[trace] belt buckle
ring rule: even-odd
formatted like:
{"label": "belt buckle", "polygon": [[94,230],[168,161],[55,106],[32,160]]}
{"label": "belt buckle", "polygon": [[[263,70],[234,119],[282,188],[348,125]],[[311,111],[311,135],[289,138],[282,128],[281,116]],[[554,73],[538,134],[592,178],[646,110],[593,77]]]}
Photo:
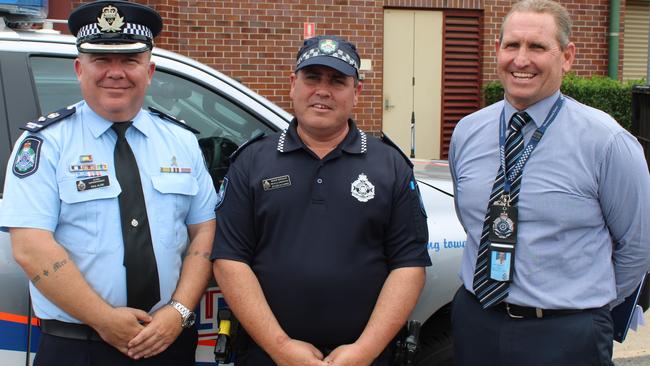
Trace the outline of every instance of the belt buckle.
{"label": "belt buckle", "polygon": [[517,319],[523,319],[524,317],[525,316],[516,315],[511,313],[510,308],[509,302],[508,304],[506,301],[505,305],[507,313],[508,314],[510,318]]}

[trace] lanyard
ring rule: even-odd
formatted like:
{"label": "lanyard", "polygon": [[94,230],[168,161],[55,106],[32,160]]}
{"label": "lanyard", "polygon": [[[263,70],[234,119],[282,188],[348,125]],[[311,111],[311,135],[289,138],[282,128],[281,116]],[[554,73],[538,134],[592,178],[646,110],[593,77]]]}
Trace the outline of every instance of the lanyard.
{"label": "lanyard", "polygon": [[564,98],[562,94],[560,95],[547,115],[543,124],[536,130],[531,139],[525,147],[520,157],[519,157],[510,174],[506,175],[505,149],[506,133],[507,130],[505,118],[505,107],[502,111],[500,117],[499,142],[499,148],[501,168],[504,174],[504,194],[509,195],[512,182],[514,182],[519,176],[523,170],[525,164],[547,129],[555,119],[561,108],[564,102]]}

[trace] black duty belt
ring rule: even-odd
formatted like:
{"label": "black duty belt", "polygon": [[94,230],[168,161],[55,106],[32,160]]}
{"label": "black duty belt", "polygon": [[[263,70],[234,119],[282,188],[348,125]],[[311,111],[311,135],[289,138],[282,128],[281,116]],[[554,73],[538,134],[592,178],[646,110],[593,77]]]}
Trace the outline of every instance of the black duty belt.
{"label": "black duty belt", "polygon": [[40,328],[42,333],[65,338],[79,340],[102,341],[102,339],[96,331],[88,325],[82,324],[64,322],[56,320],[40,319]]}
{"label": "black duty belt", "polygon": [[570,315],[592,310],[593,309],[544,309],[532,307],[527,307],[503,302],[493,307],[493,309],[507,314],[512,318],[518,319],[529,318],[543,318]]}

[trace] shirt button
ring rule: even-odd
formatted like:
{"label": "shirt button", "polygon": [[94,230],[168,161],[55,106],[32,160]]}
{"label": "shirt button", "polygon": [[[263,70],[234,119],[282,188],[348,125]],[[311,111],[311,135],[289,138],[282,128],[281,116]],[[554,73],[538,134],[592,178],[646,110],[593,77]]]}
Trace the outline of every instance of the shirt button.
{"label": "shirt button", "polygon": [[139,223],[136,219],[132,219],[131,224],[132,227],[136,227],[140,224]]}
{"label": "shirt button", "polygon": [[320,178],[318,178],[317,181],[318,184],[322,184],[323,180]]}

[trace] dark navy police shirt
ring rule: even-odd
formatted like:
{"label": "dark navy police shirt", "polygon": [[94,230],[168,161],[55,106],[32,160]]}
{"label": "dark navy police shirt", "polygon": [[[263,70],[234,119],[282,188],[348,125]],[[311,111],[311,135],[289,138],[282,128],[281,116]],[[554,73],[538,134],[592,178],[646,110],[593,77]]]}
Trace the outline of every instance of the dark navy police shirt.
{"label": "dark navy police shirt", "polygon": [[381,288],[390,270],[402,267],[421,267],[431,265],[426,246],[428,236],[425,216],[411,167],[403,155],[394,148],[358,130],[353,121],[349,120],[350,132],[338,147],[321,160],[306,147],[297,135],[295,119],[287,130],[252,143],[241,151],[229,169],[223,202],[217,207],[217,232],[211,259],[228,259],[248,263],[256,275],[272,310],[282,327],[290,337],[331,349],[339,345],[354,342],[362,332],[370,316]]}

